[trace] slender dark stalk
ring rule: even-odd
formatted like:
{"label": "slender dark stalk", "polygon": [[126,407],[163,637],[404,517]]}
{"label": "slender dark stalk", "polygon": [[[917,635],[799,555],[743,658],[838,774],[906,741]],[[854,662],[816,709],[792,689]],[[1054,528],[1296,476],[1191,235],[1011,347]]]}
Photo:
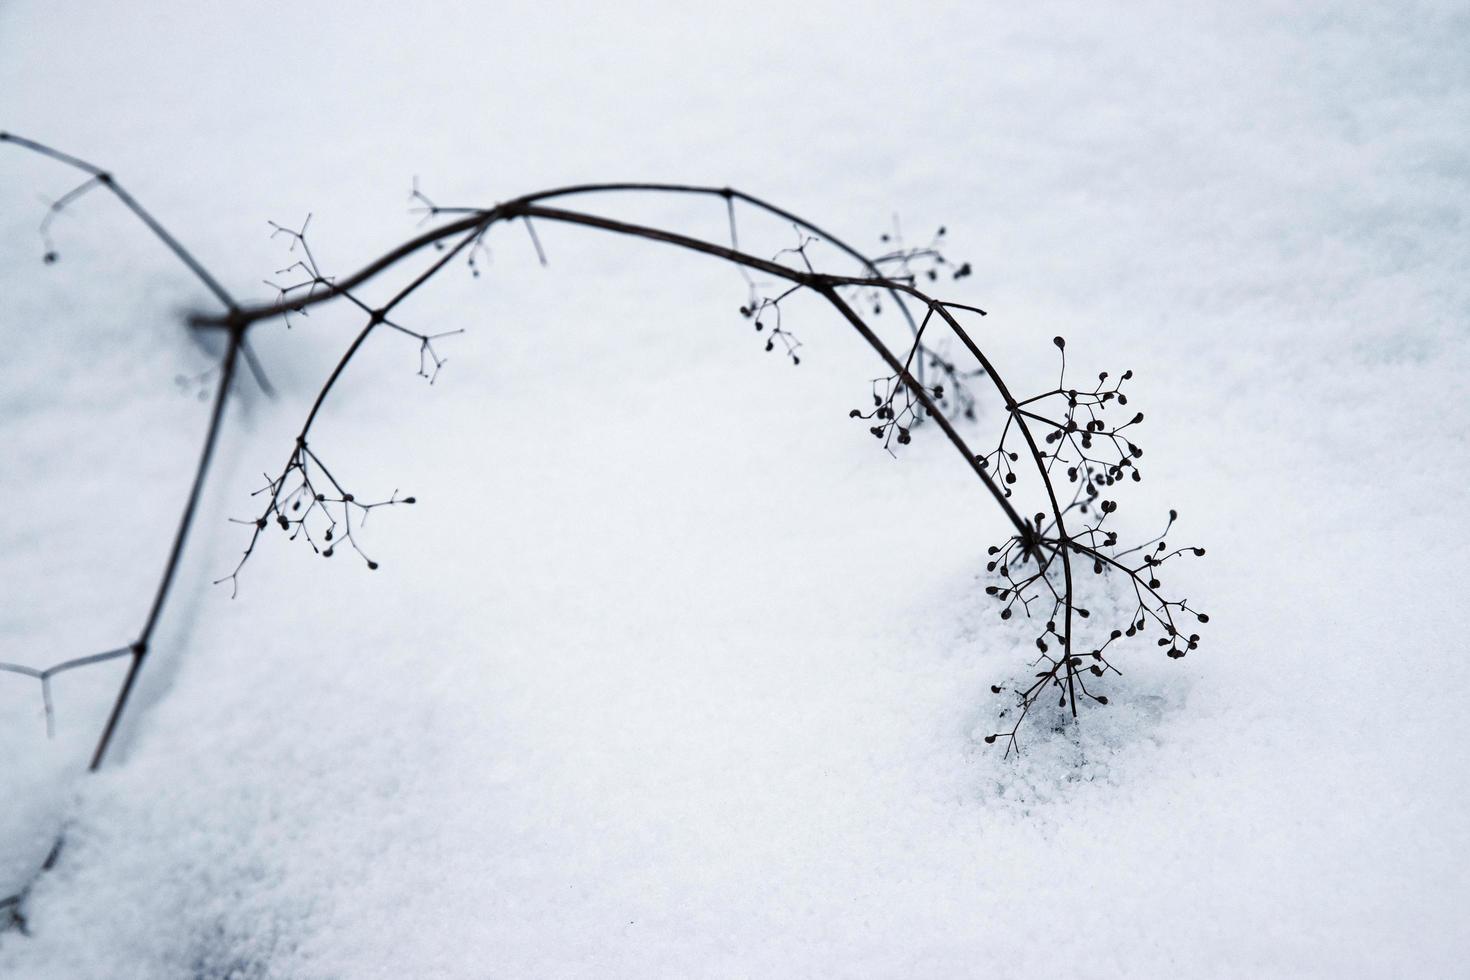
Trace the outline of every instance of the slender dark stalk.
{"label": "slender dark stalk", "polygon": [[[930,398],[928,391],[911,375],[888,347],[882,343],[863,320],[835,291],[838,285],[890,285],[887,281],[804,272],[712,243],[676,233],[592,215],[526,204],[517,209],[539,218],[592,227],[648,240],[657,241],[706,254],[811,288],[833,305],[911,390],[986,487],[1019,533],[1027,533],[1027,525],[994,482],[977,463],[974,453]],[[939,313],[961,339],[973,346],[963,328],[935,301],[913,287],[902,289]]]}
{"label": "slender dark stalk", "polygon": [[217,444],[244,337],[243,328],[231,332],[226,350],[221,363],[220,377],[203,445],[185,506],[180,518],[166,564],[145,624],[138,638],[130,647],[132,659],[88,768],[94,772],[100,766],[109,747],[135,682],[150,649],[150,642],[172,588]]}

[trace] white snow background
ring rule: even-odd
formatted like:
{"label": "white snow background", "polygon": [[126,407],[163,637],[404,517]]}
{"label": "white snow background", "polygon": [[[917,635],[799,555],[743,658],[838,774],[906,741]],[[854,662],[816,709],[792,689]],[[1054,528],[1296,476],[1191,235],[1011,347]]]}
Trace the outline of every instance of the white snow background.
{"label": "white snow background", "polygon": [[[545,270],[519,227],[497,228],[487,275],[446,274],[403,308],[416,329],[465,329],[432,389],[416,377],[412,342],[379,336],[334,393],[313,444],[360,487],[417,494],[419,505],[374,515],[365,538],[380,571],[270,538],[245,569],[238,599],[209,583],[234,565],[261,472],[281,464],[312,395],[358,322],[339,310],[252,334],[282,396],[271,402],[242,380],[182,572],[120,739],[103,773],[81,776],[122,664],[57,679],[58,738],[47,742],[35,682],[0,675],[0,893],[23,886],[62,829],[66,848],[27,897],[28,932],[0,936],[4,977],[1450,977],[1467,975],[1466,546],[1470,12],[1464,3],[803,4],[799,5],[65,4],[11,0],[0,6],[0,126],[105,165],[240,295],[268,299],[262,280],[289,261],[265,221],[301,222],[328,270],[344,274],[411,234],[410,178],[442,202],[485,203],[572,181],[651,179],[731,184],[791,208],[870,248],[898,215],[914,240],[941,224],[976,274],[940,292],[990,309],[976,336],[1020,389],[1049,382],[1061,333],[1077,375],[1134,369],[1146,480],[1122,496],[1121,525],[1144,538],[1177,506],[1176,540],[1210,549],[1170,581],[1211,617],[1200,650],[1174,663],[1143,642],[1115,658],[1126,676],[1072,736],[1033,729],[1019,761],[980,743],[1001,704],[988,687],[1025,674],[1027,639],[981,593],[985,547],[1007,534],[1001,515],[931,426],[895,462],[851,419],[879,363],[835,316],[810,302],[793,312],[804,363],[768,355],[740,315],[740,277],[721,263],[584,229],[544,227]],[[141,625],[196,454],[206,408],[173,381],[210,365],[179,317],[209,297],[112,199],[92,195],[55,223],[60,262],[43,267],[36,222],[78,175],[0,146],[0,659],[41,665],[127,643]],[[722,237],[720,202],[618,199],[585,206]],[[790,228],[750,222],[753,249],[792,245]]]}

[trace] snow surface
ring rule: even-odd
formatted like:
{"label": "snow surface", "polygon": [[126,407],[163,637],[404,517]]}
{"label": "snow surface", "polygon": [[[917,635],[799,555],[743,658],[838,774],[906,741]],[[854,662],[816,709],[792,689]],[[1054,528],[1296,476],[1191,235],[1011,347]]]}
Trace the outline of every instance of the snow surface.
{"label": "snow surface", "polygon": [[[231,567],[258,473],[282,460],[309,398],[355,321],[329,312],[258,336],[281,399],[241,386],[195,537],[118,750],[101,775],[79,776],[121,664],[57,679],[58,738],[47,742],[34,682],[1,675],[0,892],[24,884],[63,827],[67,846],[26,903],[30,933],[0,936],[4,977],[1464,976],[1466,948],[1465,594],[1470,12],[1463,3],[635,6],[286,4],[63,5],[18,1],[0,6],[0,125],[105,165],[242,293],[285,263],[265,224],[312,214],[316,252],[334,272],[351,269],[412,231],[404,199],[413,174],[440,200],[482,203],[575,180],[664,179],[730,183],[791,207],[868,246],[898,213],[910,231],[943,224],[976,273],[946,294],[990,309],[981,340],[1024,388],[1049,379],[1058,332],[1080,370],[1136,371],[1150,478],[1125,498],[1124,523],[1147,536],[1170,505],[1210,556],[1174,579],[1212,618],[1199,652],[1176,664],[1141,646],[1118,659],[1127,677],[1073,738],[1036,731],[1019,761],[979,744],[998,705],[988,686],[1021,673],[1025,643],[978,594],[986,546],[1005,534],[1000,516],[932,429],[894,463],[847,417],[877,365],[835,317],[810,303],[798,314],[802,367],[766,355],[737,313],[741,282],[718,263],[576,229],[543,229],[551,266],[542,271],[519,228],[497,229],[488,276],[448,275],[404,309],[418,326],[467,329],[433,389],[414,377],[412,347],[376,340],[330,403],[317,444],[360,485],[417,493],[417,508],[375,516],[368,537],[381,571],[271,541],[248,565],[238,600],[208,583]],[[62,261],[43,268],[34,222],[73,176],[12,149],[0,154],[0,659],[42,665],[127,642],[140,626],[204,425],[204,407],[173,381],[210,365],[177,316],[209,299],[113,202],[91,198],[55,225]],[[719,237],[721,209],[686,200],[598,205]],[[766,227],[767,251],[789,244],[789,229]]]}

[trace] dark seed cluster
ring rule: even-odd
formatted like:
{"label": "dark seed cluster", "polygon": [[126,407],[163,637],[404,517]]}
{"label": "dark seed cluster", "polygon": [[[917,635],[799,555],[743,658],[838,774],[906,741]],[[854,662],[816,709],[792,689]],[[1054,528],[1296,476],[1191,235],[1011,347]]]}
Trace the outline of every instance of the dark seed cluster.
{"label": "dark seed cluster", "polygon": [[[979,460],[1002,475],[1009,495],[1023,457],[1033,458],[1054,506],[1027,519],[1025,531],[988,550],[987,571],[999,580],[984,590],[1000,604],[1000,617],[1007,620],[1019,613],[1036,628],[1037,671],[1029,681],[992,691],[1010,690],[1014,702],[1000,711],[1000,718],[1011,727],[985,737],[987,744],[1004,738],[1008,753],[1019,746],[1016,732],[1041,697],[1052,696],[1075,717],[1080,698],[1106,705],[1109,700],[1088,687],[1116,669],[1105,654],[1113,642],[1157,631],[1157,645],[1175,660],[1198,647],[1200,637],[1183,624],[1208,622],[1208,616],[1191,607],[1186,600],[1167,597],[1160,576],[1165,562],[1184,556],[1204,556],[1205,550],[1197,546],[1170,547],[1165,539],[1179,515],[1172,509],[1163,532],[1142,544],[1124,548],[1110,522],[1118,510],[1116,493],[1125,484],[1143,479],[1137,461],[1144,455],[1129,431],[1144,420],[1143,412],[1124,412],[1122,422],[1108,412],[1129,404],[1123,385],[1134,376],[1127,370],[1114,381],[1103,371],[1090,387],[1069,387],[1066,377],[1066,342],[1055,337],[1062,363],[1056,387],[1007,405],[1008,416],[996,449]],[[1125,621],[1085,630],[1105,635],[1090,652],[1078,653],[1072,634],[1083,632],[1091,611],[1078,604],[1074,573],[1084,569],[1097,576],[1120,576],[1136,601]],[[1064,474],[1073,492],[1065,506],[1058,505],[1056,474]]]}
{"label": "dark seed cluster", "polygon": [[414,496],[399,497],[397,489],[387,500],[364,502],[343,486],[304,440],[300,439],[281,473],[275,477],[266,477],[266,484],[251,494],[265,501],[261,514],[250,520],[230,519],[234,522],[252,527],[250,539],[235,569],[214,583],[231,582],[233,594],[238,585],[238,577],[264,534],[273,528],[279,529],[290,541],[304,540],[316,554],[330,559],[344,543],[359,555],[369,570],[378,570],[379,564],[364,552],[357,537],[372,511],[385,506],[412,505],[418,502]]}

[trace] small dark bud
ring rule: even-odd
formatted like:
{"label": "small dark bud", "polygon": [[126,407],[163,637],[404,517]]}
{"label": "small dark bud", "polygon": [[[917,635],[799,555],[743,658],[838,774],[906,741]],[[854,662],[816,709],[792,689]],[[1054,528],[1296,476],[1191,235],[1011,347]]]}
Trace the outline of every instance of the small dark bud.
{"label": "small dark bud", "polygon": [[376,570],[380,567],[377,562],[370,560],[367,563],[367,567],[371,570]]}
{"label": "small dark bud", "polygon": [[1060,349],[1065,349],[1065,340],[1062,336],[1057,336],[1053,338],[1053,343]]}

